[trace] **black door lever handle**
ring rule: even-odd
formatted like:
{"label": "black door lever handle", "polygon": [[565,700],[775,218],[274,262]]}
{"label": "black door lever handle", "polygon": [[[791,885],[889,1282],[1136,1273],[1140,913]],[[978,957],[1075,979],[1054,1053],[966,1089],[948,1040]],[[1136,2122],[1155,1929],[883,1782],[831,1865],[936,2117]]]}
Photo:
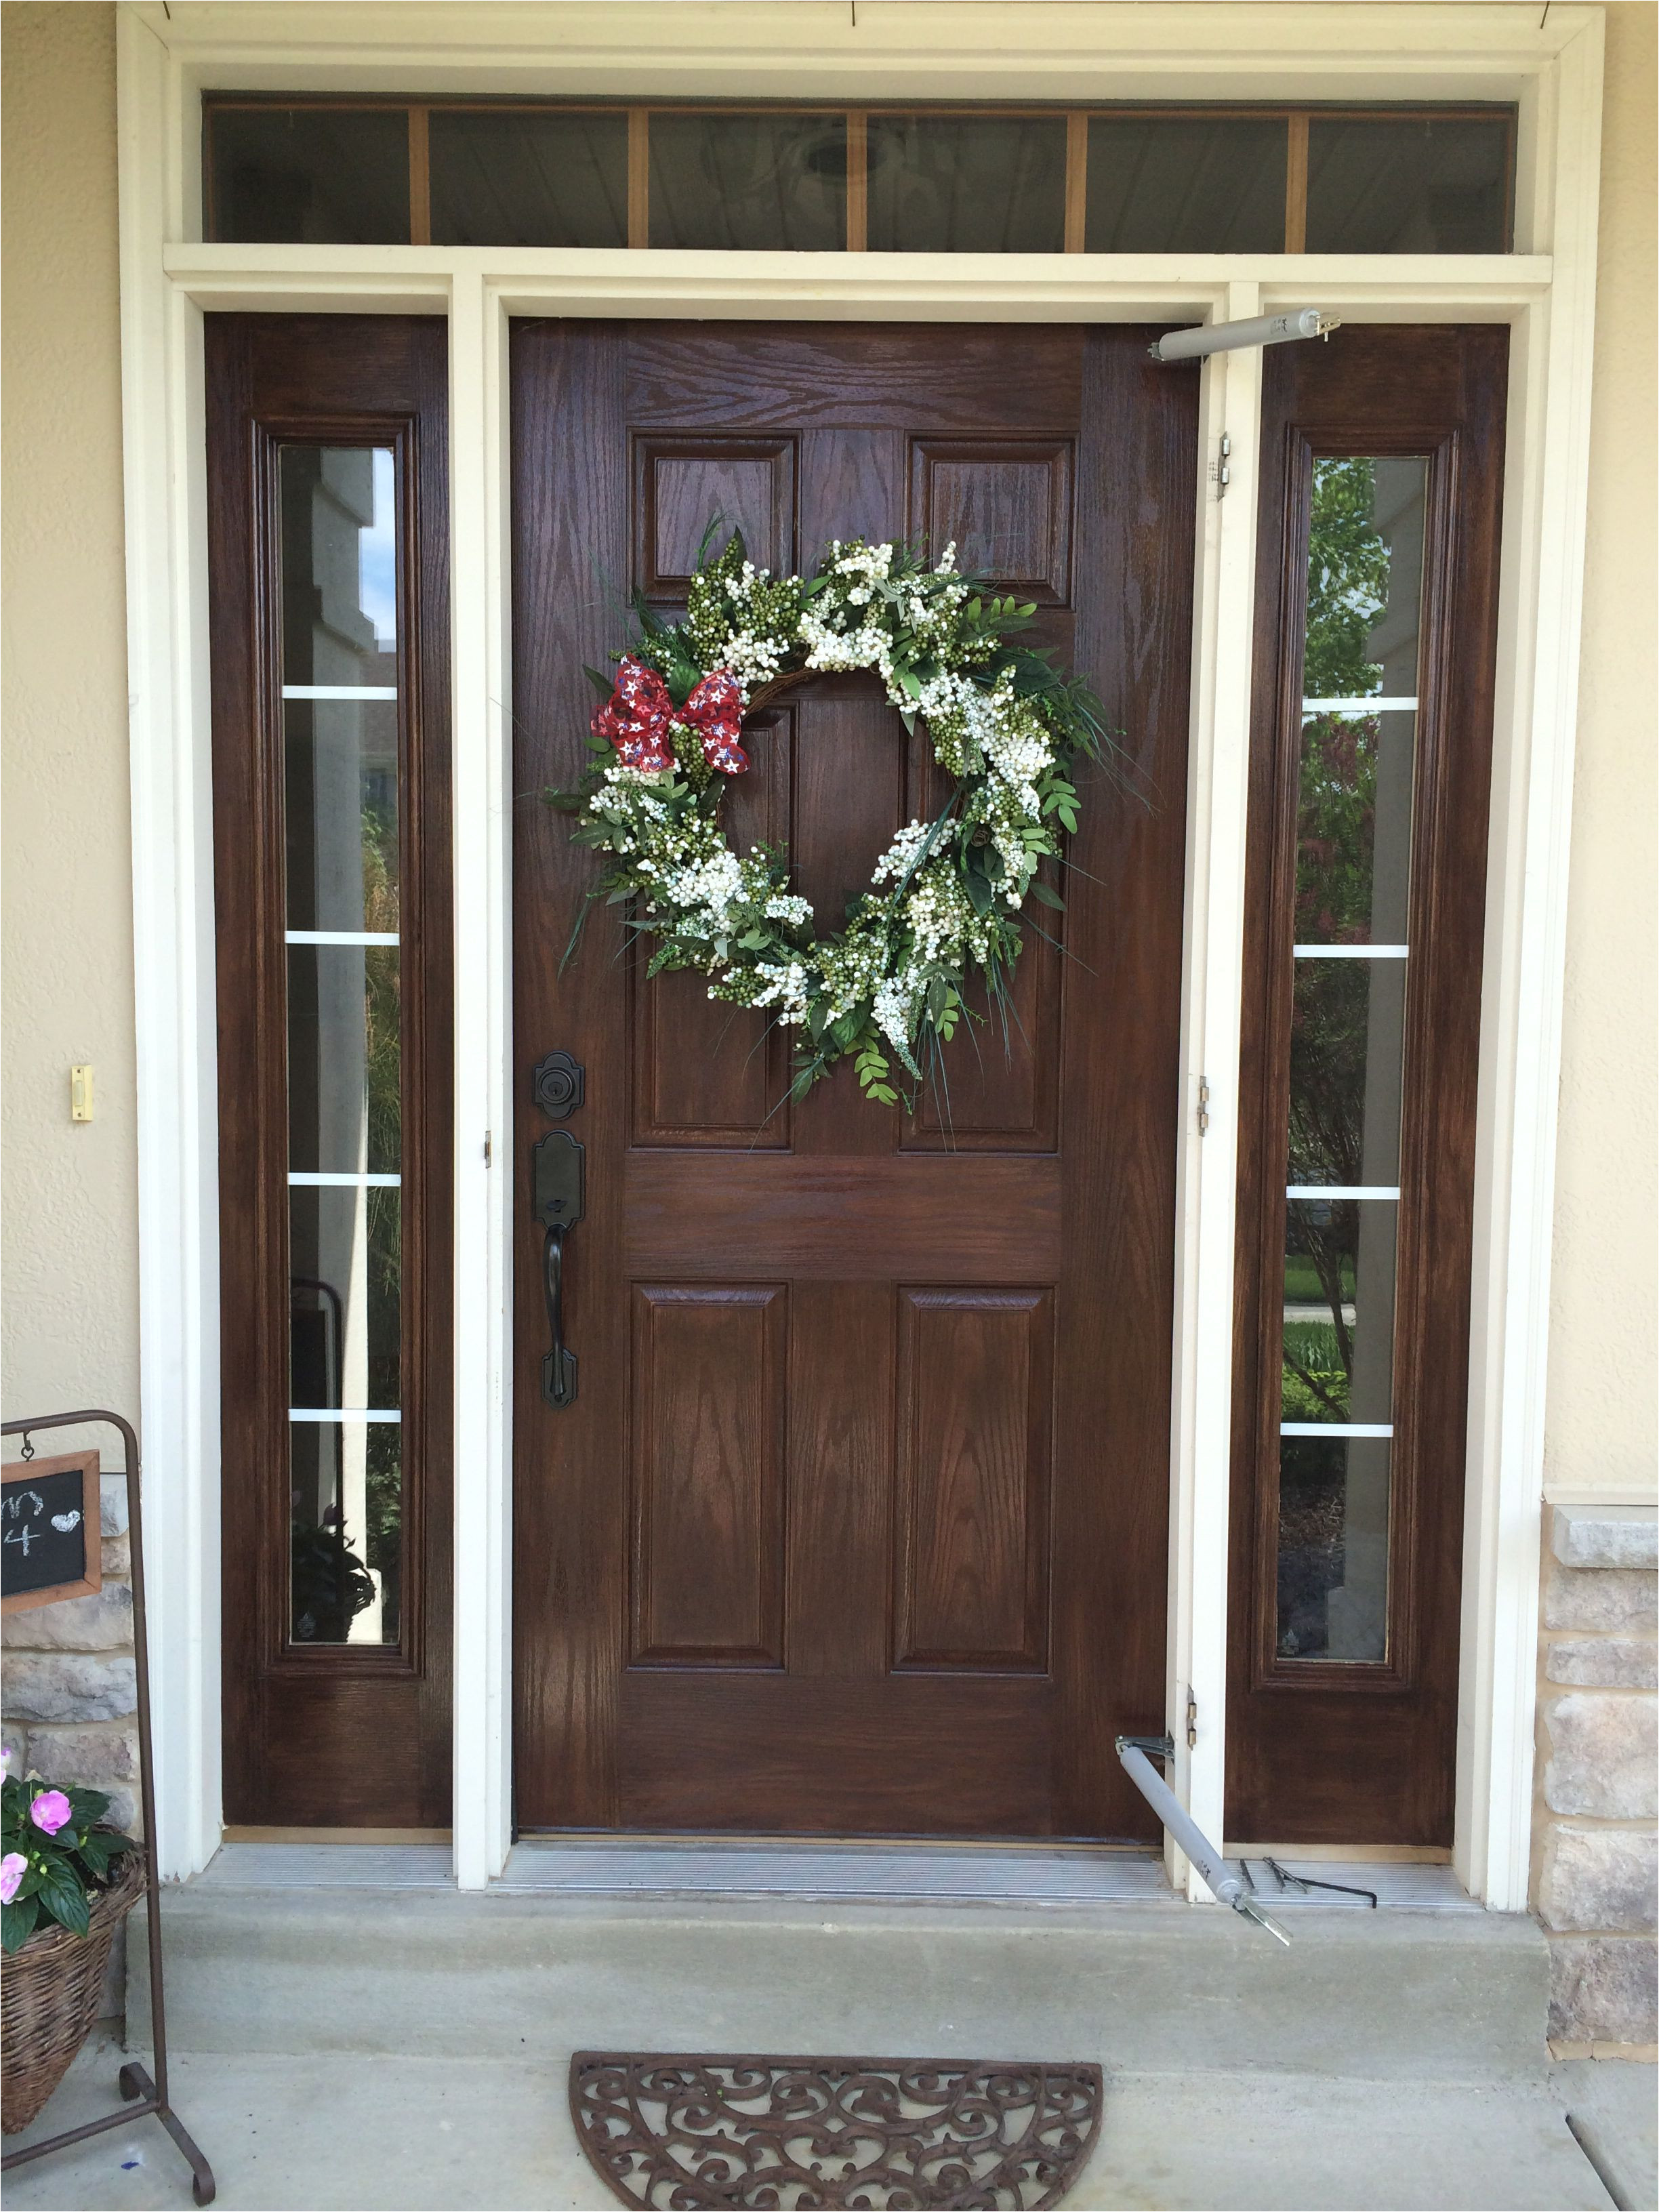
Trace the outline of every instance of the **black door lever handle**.
{"label": "black door lever handle", "polygon": [[577,1386],[577,1357],[565,1346],[562,1304],[565,1239],[585,1210],[585,1152],[583,1146],[567,1130],[556,1130],[543,1137],[532,1149],[532,1196],[535,1216],[545,1229],[543,1259],[544,1287],[550,1346],[542,1363],[542,1395],[548,1407],[562,1410],[575,1401]]}
{"label": "black door lever handle", "polygon": [[546,1229],[544,1252],[544,1283],[551,1347],[542,1362],[542,1391],[544,1401],[550,1407],[559,1410],[573,1403],[576,1395],[576,1356],[564,1346],[562,1316],[562,1273],[564,1239],[568,1231],[564,1226],[550,1225]]}

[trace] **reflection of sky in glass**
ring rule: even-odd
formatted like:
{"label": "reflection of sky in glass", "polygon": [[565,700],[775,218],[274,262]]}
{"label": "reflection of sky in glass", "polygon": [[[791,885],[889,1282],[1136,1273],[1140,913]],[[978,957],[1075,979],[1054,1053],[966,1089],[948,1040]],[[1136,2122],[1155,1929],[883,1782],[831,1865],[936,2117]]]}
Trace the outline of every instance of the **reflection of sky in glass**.
{"label": "reflection of sky in glass", "polygon": [[394,525],[395,483],[393,454],[388,450],[376,449],[373,454],[374,519],[372,527],[359,531],[360,605],[375,630],[377,644],[383,650],[392,650],[396,642],[396,550]]}

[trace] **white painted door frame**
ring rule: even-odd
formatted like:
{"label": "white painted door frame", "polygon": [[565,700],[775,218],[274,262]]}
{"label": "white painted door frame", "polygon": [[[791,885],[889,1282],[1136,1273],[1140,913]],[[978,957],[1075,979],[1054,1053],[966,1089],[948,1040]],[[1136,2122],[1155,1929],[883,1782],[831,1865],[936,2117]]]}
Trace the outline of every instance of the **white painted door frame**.
{"label": "white painted door frame", "polygon": [[[141,0],[118,9],[123,348],[140,1138],[141,1328],[161,1839],[166,1870],[184,1876],[204,1865],[220,1839],[216,1100],[201,315],[210,310],[426,312],[449,318],[455,906],[455,1863],[463,1887],[481,1887],[500,1869],[510,1839],[511,1146],[507,330],[513,313],[943,320],[1177,320],[1314,303],[1356,320],[1503,320],[1513,331],[1482,1036],[1455,1866],[1473,1893],[1501,1910],[1524,1905],[1528,1838],[1551,1212],[1582,579],[1601,115],[1601,10],[1586,5],[919,5],[884,0],[854,29],[839,0],[723,0],[720,9],[681,9],[653,0],[437,0],[409,9]],[[1516,252],[1507,256],[937,257],[200,245],[199,96],[204,88],[975,99],[1515,99],[1522,109]],[[1239,1009],[1261,357],[1229,357],[1201,371],[1170,1494],[1169,1708],[1180,1788],[1202,1826],[1221,1828]],[[1231,485],[1224,501],[1208,477],[1224,430],[1232,438]],[[1210,1083],[1208,1135],[1198,1135],[1197,1084]],[[1189,1689],[1199,1716],[1196,1747],[1183,1743]]]}

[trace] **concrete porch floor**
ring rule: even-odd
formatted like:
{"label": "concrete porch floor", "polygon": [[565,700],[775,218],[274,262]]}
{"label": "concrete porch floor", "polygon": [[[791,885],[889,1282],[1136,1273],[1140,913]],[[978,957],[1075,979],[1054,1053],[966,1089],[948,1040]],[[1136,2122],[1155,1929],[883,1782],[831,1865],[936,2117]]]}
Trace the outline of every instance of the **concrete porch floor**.
{"label": "concrete porch floor", "polygon": [[[582,2156],[567,2110],[568,2061],[577,2047],[1086,2058],[1103,2064],[1108,2087],[1100,2143],[1066,2204],[1208,2212],[1271,2206],[1293,2212],[1570,2212],[1655,2203],[1651,2069],[1602,2063],[1551,2069],[1543,2039],[1547,1966],[1542,1936],[1526,1917],[1484,1914],[1431,1869],[1401,1869],[1381,1911],[1273,1897],[1294,1936],[1289,1952],[1219,1908],[1185,1906],[1135,1861],[1005,1869],[976,1896],[962,1866],[917,1869],[825,1854],[802,1866],[771,1855],[612,1858],[536,1846],[487,1894],[456,1893],[440,1858],[360,1847],[234,1847],[164,1903],[174,2105],[215,2166],[223,2205],[295,2212],[505,2212],[518,2206],[598,2212],[608,2197]],[[7,2205],[89,2211],[189,2203],[188,2172],[156,2123],[140,2120],[7,2178]],[[106,2036],[83,2055],[33,2131],[56,2132],[113,2107],[119,2050]],[[148,2033],[141,1920],[134,1925],[129,2008],[136,2049]],[[858,1893],[880,1870],[886,1896]]]}
{"label": "concrete porch floor", "polygon": [[[1375,2081],[1283,2075],[1110,2073],[1100,2144],[1066,2206],[1223,2212],[1266,2207],[1298,2212],[1590,2212],[1590,2208],[1651,2205],[1653,2068],[1583,2061],[1598,2073],[1599,2160],[1620,2193],[1611,2195],[1567,2127],[1565,2111],[1590,2097],[1561,2079],[1502,2084]],[[173,2060],[173,2102],[213,2162],[225,2212],[372,2212],[370,2208],[408,2208],[408,2212],[600,2212],[610,2202],[580,2154],[566,2112],[566,2052],[531,2059],[181,2054]],[[149,2120],[64,2153],[8,2178],[7,2205],[86,2212],[189,2206],[188,2172],[156,2123]],[[120,2050],[102,2036],[84,2052],[33,2134],[70,2127],[110,2107]]]}

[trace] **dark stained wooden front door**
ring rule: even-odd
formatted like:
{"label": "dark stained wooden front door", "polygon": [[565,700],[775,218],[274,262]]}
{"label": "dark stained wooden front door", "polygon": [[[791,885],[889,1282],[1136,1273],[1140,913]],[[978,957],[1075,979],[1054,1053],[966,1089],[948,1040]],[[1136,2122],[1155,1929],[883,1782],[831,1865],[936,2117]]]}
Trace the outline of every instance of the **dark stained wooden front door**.
{"label": "dark stained wooden front door", "polygon": [[[931,1835],[1149,1836],[1151,1823],[1114,1759],[1114,1732],[1163,1725],[1174,1178],[1197,380],[1149,364],[1141,330],[737,325],[520,322],[513,339],[518,1285],[514,1554],[517,1817],[520,1826]],[[672,606],[714,514],[740,522],[757,562],[806,568],[830,538],[925,536],[1040,605],[1044,639],[1096,684],[1138,769],[1144,798],[1090,780],[1065,888],[1064,957],[1029,933],[1011,1058],[989,1030],[951,1047],[950,1093],[910,1121],[863,1101],[847,1068],[792,1107],[785,1042],[683,974],[646,984],[604,908],[562,977],[558,963],[595,863],[533,795],[579,773],[596,666],[622,644],[628,592]],[[898,824],[925,810],[931,767],[869,678],[823,678],[749,729],[753,765],[726,800],[733,836],[789,839],[803,892],[835,917]],[[564,1313],[580,1391],[567,1411],[543,1404],[541,1237],[529,1210],[530,1146],[550,1126],[531,1101],[532,1066],[561,1047],[585,1065],[586,1101],[565,1124],[586,1147],[586,1217],[569,1237]]]}

